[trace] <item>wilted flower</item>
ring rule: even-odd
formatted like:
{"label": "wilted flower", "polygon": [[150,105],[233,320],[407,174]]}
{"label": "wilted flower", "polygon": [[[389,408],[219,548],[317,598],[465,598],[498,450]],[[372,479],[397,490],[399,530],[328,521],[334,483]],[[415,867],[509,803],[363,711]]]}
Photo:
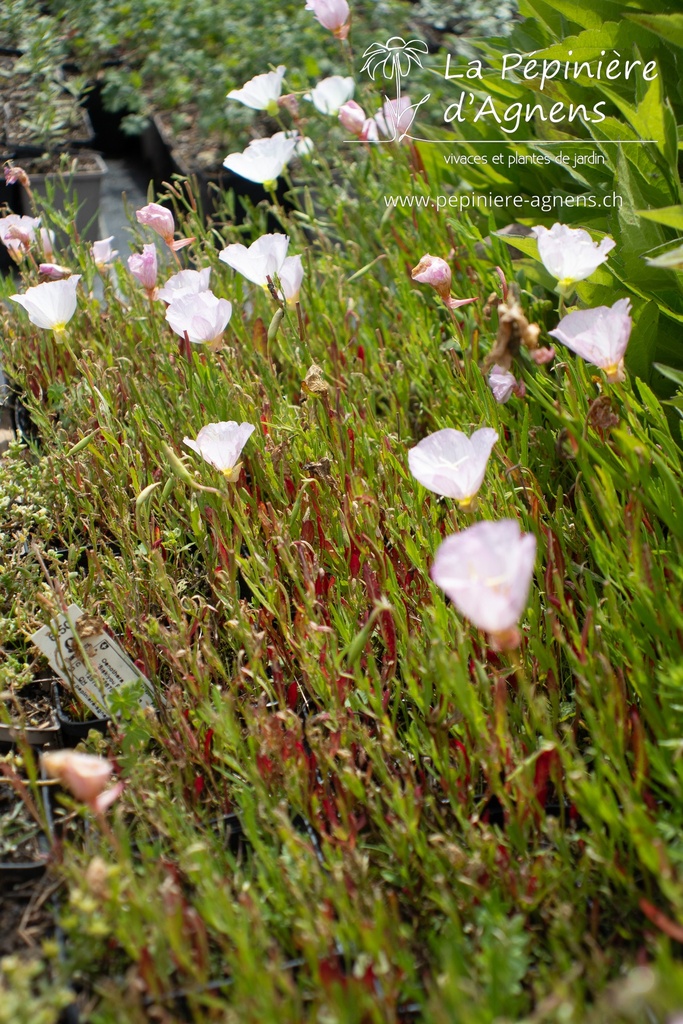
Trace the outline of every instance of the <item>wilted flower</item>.
{"label": "wilted flower", "polygon": [[451,281],[452,277],[450,268],[446,261],[441,258],[425,254],[421,259],[418,264],[411,272],[411,278],[419,283],[425,283],[431,285],[450,309],[455,309],[475,301],[477,297],[465,299],[453,299],[450,295]]}
{"label": "wilted flower", "polygon": [[58,264],[50,263],[39,263],[39,273],[50,280],[61,280],[71,276],[72,272],[70,268]]}
{"label": "wilted flower", "polygon": [[596,244],[585,229],[573,229],[558,222],[549,229],[543,226],[535,226],[532,231],[537,240],[539,253],[542,263],[551,275],[558,280],[557,291],[568,292],[576,282],[586,279],[607,259],[607,255],[616,244],[609,236],[604,238]]}
{"label": "wilted flower", "polygon": [[182,337],[186,334],[190,342],[194,344],[204,343],[214,348],[218,347],[231,316],[232,306],[228,300],[216,297],[209,289],[193,294],[185,294],[172,300],[166,311],[166,319],[174,331]]}
{"label": "wilted flower", "polygon": [[301,254],[296,256],[287,257],[283,262],[278,274],[283,294],[285,299],[290,305],[294,305],[298,300],[304,273]]}
{"label": "wilted flower", "polygon": [[95,812],[101,814],[122,793],[123,783],[118,783],[109,790],[105,790],[113,771],[113,766],[110,761],[98,756],[80,753],[69,749],[51,751],[44,751],[41,756],[41,761],[46,773],[50,778],[57,779],[78,800],[86,804]]}
{"label": "wilted flower", "polygon": [[94,241],[90,249],[90,253],[95,264],[99,270],[104,270],[108,268],[114,257],[118,255],[118,251],[112,248],[112,244],[115,236],[109,236],[108,238]]}
{"label": "wilted flower", "polygon": [[0,218],[0,239],[8,250],[11,257],[16,263],[20,263],[34,241],[40,224],[40,218],[36,218],[14,214],[10,214]]}
{"label": "wilted flower", "polygon": [[482,483],[492,447],[498,439],[496,431],[488,427],[475,431],[469,439],[463,432],[447,427],[428,436],[407,452],[411,474],[426,488],[436,493],[456,500],[465,509],[471,508]]}
{"label": "wilted flower", "polygon": [[162,288],[158,289],[156,297],[169,304],[181,296],[198,294],[209,289],[209,282],[212,268],[208,267],[198,271],[189,269],[181,271],[170,277]]}
{"label": "wilted flower", "polygon": [[603,369],[609,381],[623,381],[625,378],[623,357],[628,344],[632,327],[630,314],[631,303],[627,297],[614,303],[612,307],[602,306],[590,309],[574,311],[563,318],[555,329],[549,334],[583,358]]}
{"label": "wilted flower", "polygon": [[15,294],[9,297],[25,308],[32,323],[43,329],[50,329],[59,334],[65,330],[77,307],[76,289],[81,275],[72,275],[65,280],[49,281],[29,288],[24,295]]}
{"label": "wilted flower", "polygon": [[649,266],[666,269],[671,269],[679,271],[683,271],[683,245],[680,245],[656,257],[647,257],[646,261]]}
{"label": "wilted flower", "polygon": [[219,253],[219,259],[226,263],[250,281],[267,288],[268,283],[267,279],[279,274],[285,260],[289,243],[289,237],[280,233],[262,235],[247,248],[244,244],[236,243],[229,245]]}
{"label": "wilted flower", "polygon": [[142,253],[134,253],[127,260],[129,270],[147,292],[150,299],[156,298],[157,266],[157,256],[155,244],[144,244]]}
{"label": "wilted flower", "polygon": [[229,481],[234,482],[238,479],[242,464],[238,460],[244,446],[256,427],[246,422],[239,424],[235,421],[208,423],[199,432],[195,441],[185,436],[182,442],[199,454],[208,462],[223,473]]}
{"label": "wilted flower", "polygon": [[183,238],[178,240],[174,240],[175,228],[173,214],[160,204],[151,203],[136,211],[136,218],[139,224],[151,227],[166,243],[174,252],[192,243],[195,238]]}
{"label": "wilted flower", "polygon": [[513,393],[519,394],[519,386],[515,377],[510,371],[499,365],[494,365],[488,374],[487,381],[495,399],[500,404],[504,404],[509,400]]}
{"label": "wilted flower", "polygon": [[319,82],[315,87],[305,98],[311,101],[315,107],[320,113],[337,117],[343,105],[353,97],[355,86],[353,77],[345,77],[338,75],[334,75]]}
{"label": "wilted flower", "polygon": [[8,186],[17,183],[21,185],[30,192],[30,179],[28,174],[22,167],[6,164],[3,169],[5,182]]}
{"label": "wilted flower", "polygon": [[269,138],[251,140],[245,151],[229,154],[224,161],[224,167],[245,179],[264,184],[268,188],[274,188],[277,179],[295,152],[298,139],[296,135],[282,131]]}
{"label": "wilted flower", "polygon": [[287,68],[283,65],[279,65],[276,70],[255,76],[251,79],[240,89],[233,89],[227,94],[227,98],[235,100],[252,109],[266,111],[273,116],[277,113],[278,105],[282,90],[282,82]]}
{"label": "wilted flower", "polygon": [[490,634],[494,647],[504,650],[519,646],[520,636],[517,625],[526,605],[535,562],[536,540],[532,534],[522,534],[517,520],[504,519],[497,521],[481,521],[446,539],[437,550],[430,574],[435,583],[442,588],[460,613],[468,618],[478,628]]}
{"label": "wilted flower", "polygon": [[378,141],[378,127],[375,119],[367,117],[362,107],[352,99],[343,104],[339,111],[339,120],[344,127],[362,141]]}
{"label": "wilted flower", "polygon": [[316,18],[322,26],[330,31],[338,38],[343,40],[348,37],[350,26],[350,11],[347,0],[307,0],[305,9],[313,11]]}

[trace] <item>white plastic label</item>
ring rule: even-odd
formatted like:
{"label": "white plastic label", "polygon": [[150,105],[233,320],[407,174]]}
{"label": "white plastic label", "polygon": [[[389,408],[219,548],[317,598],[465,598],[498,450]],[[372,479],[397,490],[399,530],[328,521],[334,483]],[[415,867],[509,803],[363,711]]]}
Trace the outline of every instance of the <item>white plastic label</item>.
{"label": "white plastic label", "polygon": [[73,627],[84,615],[83,610],[73,603],[68,609],[68,615],[62,614],[49,625],[42,628],[31,636],[31,640],[47,657],[51,667],[79,697],[95,715],[100,716],[108,710],[108,697],[120,687],[130,682],[143,681],[147,691],[138,702],[142,708],[152,706],[151,684],[116,642],[105,632],[89,626],[77,632],[88,662],[83,658],[77,641],[74,637]]}

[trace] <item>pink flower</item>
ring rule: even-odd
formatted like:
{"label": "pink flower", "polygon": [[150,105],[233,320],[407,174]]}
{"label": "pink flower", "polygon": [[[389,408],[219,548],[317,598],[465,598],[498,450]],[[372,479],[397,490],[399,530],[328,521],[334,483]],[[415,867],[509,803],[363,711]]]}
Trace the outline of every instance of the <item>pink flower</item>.
{"label": "pink flower", "polygon": [[366,117],[364,110],[355,100],[349,100],[339,108],[339,120],[344,127],[362,141],[378,141],[378,127],[375,119]]}
{"label": "pink flower", "polygon": [[40,218],[34,218],[27,216],[20,216],[16,214],[10,214],[0,219],[0,239],[8,250],[10,255],[15,262],[19,263],[28,252],[36,237],[36,233],[40,225]]}
{"label": "pink flower", "polygon": [[134,253],[127,260],[129,270],[147,292],[150,299],[156,298],[157,266],[157,254],[155,245],[151,243],[144,245],[142,253]]}
{"label": "pink flower", "polygon": [[195,238],[183,238],[178,240],[174,240],[175,225],[172,213],[161,205],[152,203],[136,211],[136,216],[138,223],[152,228],[166,243],[174,252],[192,243]]}
{"label": "pink flower", "polygon": [[208,267],[198,271],[189,269],[181,271],[170,277],[162,288],[158,289],[157,298],[169,304],[176,299],[186,295],[194,295],[209,289],[209,282],[212,268]]}
{"label": "pink flower", "polygon": [[450,297],[451,280],[452,276],[449,265],[441,258],[425,254],[411,273],[412,279],[420,283],[425,283],[431,285],[450,309],[455,309],[478,300],[477,297],[465,299],[455,299]]}
{"label": "pink flower", "polygon": [[185,294],[173,299],[166,311],[166,319],[174,331],[182,337],[186,334],[190,342],[194,344],[204,343],[216,349],[219,345],[232,313],[232,305],[228,300],[216,297],[209,289],[193,294]]}
{"label": "pink flower", "polygon": [[530,351],[531,359],[538,365],[544,365],[552,361],[555,357],[555,351],[554,347],[540,347]]}
{"label": "pink flower", "polygon": [[313,11],[316,18],[322,26],[329,30],[338,38],[343,40],[348,37],[350,26],[350,11],[347,0],[307,0],[305,9]]}
{"label": "pink flower", "polygon": [[9,297],[24,307],[28,313],[30,322],[43,329],[50,329],[59,334],[64,332],[66,326],[77,309],[76,289],[81,275],[72,275],[64,280],[49,281],[29,288],[24,295],[15,294]]}
{"label": "pink flower", "polygon": [[119,252],[111,247],[115,236],[109,236],[108,238],[94,241],[90,249],[91,256],[96,266],[100,270],[107,269],[114,258]]}
{"label": "pink flower", "polygon": [[388,138],[399,138],[408,131],[414,118],[414,114],[410,97],[405,95],[398,100],[393,99],[385,101],[381,111],[375,115],[375,120],[381,133]]}
{"label": "pink flower", "polygon": [[571,312],[561,320],[557,328],[548,334],[583,358],[604,370],[609,381],[623,381],[625,377],[623,357],[628,344],[632,327],[632,320],[629,314],[631,306],[629,299],[625,298],[615,302],[612,307],[604,306]]}
{"label": "pink flower", "polygon": [[491,450],[498,438],[496,431],[488,427],[475,431],[469,439],[463,432],[447,427],[428,436],[407,452],[411,474],[424,486],[435,493],[457,500],[464,509],[472,508],[476,496],[482,484]]}
{"label": "pink flower", "polygon": [[268,287],[267,277],[273,278],[279,274],[284,263],[289,243],[289,237],[281,233],[274,233],[261,236],[248,247],[238,243],[229,245],[219,253],[219,258],[250,281],[263,287]]}
{"label": "pink flower", "polygon": [[52,263],[41,263],[39,266],[39,273],[50,280],[61,280],[71,276],[72,272],[70,268]]}
{"label": "pink flower", "polygon": [[284,297],[288,304],[293,305],[298,301],[301,286],[304,274],[302,258],[299,254],[285,259],[278,274],[282,290]]}
{"label": "pink flower", "polygon": [[536,538],[531,534],[522,534],[517,520],[504,519],[497,521],[481,521],[461,532],[447,538],[437,550],[431,570],[431,578],[447,595],[461,614],[465,616],[478,628],[487,632],[498,649],[510,649],[519,645],[520,637],[517,624],[526,606],[534,568],[536,549]]}
{"label": "pink flower", "polygon": [[195,441],[185,436],[182,442],[199,454],[208,462],[223,473],[230,482],[238,480],[241,464],[238,460],[244,446],[255,429],[253,425],[246,422],[239,424],[235,421],[208,423],[199,432]]}
{"label": "pink flower", "polygon": [[487,381],[495,399],[500,404],[505,404],[516,391],[518,386],[515,376],[509,371],[498,365],[494,365],[491,369],[488,376]]}
{"label": "pink flower", "polygon": [[101,757],[77,752],[69,749],[42,752],[41,761],[46,774],[51,778],[56,779],[79,801],[84,803],[100,815],[122,792],[123,786],[120,782],[110,789],[105,790],[113,771],[111,762]]}

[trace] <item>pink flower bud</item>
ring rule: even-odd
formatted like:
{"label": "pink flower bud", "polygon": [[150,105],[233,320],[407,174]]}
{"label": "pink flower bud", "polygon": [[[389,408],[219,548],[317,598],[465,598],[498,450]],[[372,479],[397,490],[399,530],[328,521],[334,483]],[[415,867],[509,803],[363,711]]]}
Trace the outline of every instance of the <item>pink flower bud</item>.
{"label": "pink flower bud", "polygon": [[61,280],[70,276],[72,273],[71,269],[54,263],[41,263],[39,266],[39,271],[42,276],[50,280]]}
{"label": "pink flower bud", "polygon": [[354,100],[348,100],[339,108],[339,120],[344,127],[353,134],[359,137],[362,133],[367,119],[363,108]]}
{"label": "pink flower bud", "polygon": [[110,761],[100,757],[66,749],[62,750],[43,752],[41,759],[44,770],[49,777],[58,780],[76,799],[85,804],[98,813],[102,813],[120,794],[123,788],[121,783],[104,792],[113,772],[113,766]]}
{"label": "pink flower bud", "polygon": [[451,270],[447,262],[441,258],[425,254],[411,273],[412,279],[420,283],[426,283],[435,288],[440,296],[445,302],[450,296],[451,283],[452,277]]}
{"label": "pink flower bud", "polygon": [[487,381],[495,399],[500,404],[505,404],[511,397],[513,393],[516,393],[517,383],[516,379],[512,373],[499,365],[494,365],[491,369],[488,376]]}
{"label": "pink flower bud", "polygon": [[555,357],[555,351],[554,347],[541,347],[531,351],[530,354],[534,362],[538,365],[544,365],[552,361]]}
{"label": "pink flower bud", "polygon": [[157,276],[157,254],[155,244],[145,244],[142,253],[134,253],[128,259],[128,266],[130,271],[148,293],[149,297],[153,299],[156,288]]}
{"label": "pink flower bud", "polygon": [[136,216],[138,223],[152,228],[166,243],[172,250],[176,251],[192,242],[195,238],[174,239],[175,225],[172,213],[160,204],[152,203],[136,211]]}
{"label": "pink flower bud", "polygon": [[347,0],[307,0],[305,9],[313,11],[316,18],[322,26],[330,31],[338,38],[343,40],[348,37],[350,26],[350,10]]}

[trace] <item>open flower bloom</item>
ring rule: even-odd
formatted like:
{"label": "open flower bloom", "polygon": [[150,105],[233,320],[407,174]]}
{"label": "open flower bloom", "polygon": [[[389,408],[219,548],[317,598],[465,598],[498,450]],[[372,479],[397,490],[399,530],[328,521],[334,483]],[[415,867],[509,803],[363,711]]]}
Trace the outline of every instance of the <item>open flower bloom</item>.
{"label": "open flower bloom", "polygon": [[277,113],[279,100],[282,92],[282,82],[287,68],[283,65],[279,65],[276,70],[255,76],[251,79],[240,89],[233,89],[227,94],[227,98],[237,101],[252,109],[266,111],[273,116]]}
{"label": "open flower bloom", "polygon": [[243,152],[229,154],[224,161],[224,167],[245,179],[264,184],[268,188],[273,189],[278,178],[296,150],[298,139],[297,135],[281,131],[268,138],[252,140]]}
{"label": "open flower bloom", "polygon": [[350,26],[350,10],[347,0],[307,0],[305,9],[313,11],[316,18],[322,26],[329,30],[338,38],[343,40],[347,38]]}
{"label": "open flower bloom", "polygon": [[20,263],[29,250],[35,240],[37,231],[40,225],[40,218],[35,218],[28,216],[20,216],[16,214],[10,214],[0,218],[0,239],[8,250],[11,257],[16,263]]}
{"label": "open flower bloom", "polygon": [[556,329],[549,332],[551,336],[589,362],[603,369],[609,381],[623,381],[625,378],[623,357],[628,344],[632,327],[630,314],[631,303],[627,297],[614,303],[612,307],[604,306],[571,312],[561,320]]}
{"label": "open flower bloom", "polygon": [[488,375],[487,381],[495,399],[500,404],[505,404],[511,397],[513,393],[517,393],[518,385],[516,378],[510,371],[498,365],[493,365]]}
{"label": "open flower bloom", "polygon": [[151,227],[166,243],[174,252],[192,243],[195,238],[188,238],[174,239],[175,229],[173,214],[160,204],[152,203],[136,211],[136,218],[139,224]]}
{"label": "open flower bloom", "polygon": [[109,236],[108,238],[94,241],[90,249],[91,256],[96,266],[99,270],[107,269],[114,257],[118,255],[118,251],[112,248],[112,243],[114,240],[114,236]]}
{"label": "open flower bloom", "polygon": [[428,436],[407,452],[411,474],[426,488],[436,493],[456,500],[465,509],[472,508],[477,494],[482,484],[491,450],[498,438],[496,431],[488,427],[475,431],[469,439],[463,432],[447,427]]}
{"label": "open flower bloom", "polygon": [[41,756],[41,762],[48,777],[56,779],[79,801],[86,804],[94,811],[101,814],[121,793],[124,785],[120,782],[107,791],[106,787],[114,770],[111,762],[101,757],[77,752],[69,749],[51,751],[44,751]]}
{"label": "open flower bloom", "polygon": [[42,283],[28,289],[24,295],[15,294],[9,297],[25,308],[32,323],[43,329],[50,329],[59,334],[63,332],[76,310],[77,306],[76,290],[81,275],[72,275],[65,279]]}
{"label": "open flower bloom", "polygon": [[185,436],[182,442],[199,454],[209,463],[224,474],[229,481],[234,482],[238,479],[241,468],[239,457],[248,439],[255,429],[254,425],[244,422],[239,424],[235,421],[208,423],[199,432],[195,441]]}
{"label": "open flower bloom", "polygon": [[477,301],[477,297],[462,299],[455,299],[450,296],[451,282],[452,277],[450,268],[446,261],[441,258],[425,254],[421,259],[418,264],[411,272],[411,278],[419,283],[425,283],[431,285],[450,309],[455,309],[472,302]]}
{"label": "open flower bloom", "polygon": [[268,283],[267,279],[279,274],[284,263],[289,243],[289,237],[280,233],[262,235],[248,247],[236,242],[229,245],[219,253],[219,258],[250,281],[263,287],[267,287]]}
{"label": "open flower bloom", "polygon": [[557,221],[550,230],[543,226],[535,226],[532,231],[537,240],[539,253],[542,263],[551,275],[557,279],[557,292],[569,292],[574,284],[589,277],[607,258],[608,254],[616,244],[609,236],[604,238],[596,244],[585,229],[573,229]]}
{"label": "open flower bloom", "polygon": [[375,119],[367,117],[362,107],[355,100],[349,100],[339,108],[339,120],[344,127],[362,141],[378,141],[378,127]]}
{"label": "open flower bloom", "polygon": [[133,253],[127,261],[130,271],[148,293],[150,299],[156,297],[157,268],[157,255],[155,245],[151,243],[143,246],[143,253]]}
{"label": "open flower bloom", "polygon": [[301,255],[286,257],[278,273],[282,292],[287,303],[293,306],[298,300],[304,273]]}
{"label": "open flower bloom", "polygon": [[194,295],[208,290],[211,272],[211,267],[198,271],[189,269],[178,272],[167,280],[164,286],[158,289],[156,297],[169,304],[176,299],[186,295]]}
{"label": "open flower bloom", "polygon": [[459,612],[466,617],[478,628],[487,632],[496,648],[505,650],[519,646],[520,636],[517,625],[526,605],[535,562],[536,540],[532,534],[522,534],[517,520],[503,519],[496,521],[481,521],[446,539],[437,550],[430,573],[433,580],[449,597]]}
{"label": "open flower bloom", "polygon": [[204,343],[215,349],[219,346],[232,313],[232,305],[228,300],[216,297],[209,289],[195,294],[186,294],[172,300],[166,311],[166,319],[174,331],[182,337],[186,334],[190,342],[194,344]]}
{"label": "open flower bloom", "polygon": [[353,97],[355,87],[354,78],[334,75],[319,82],[311,92],[304,97],[311,102],[320,113],[333,116],[337,116],[343,105]]}

